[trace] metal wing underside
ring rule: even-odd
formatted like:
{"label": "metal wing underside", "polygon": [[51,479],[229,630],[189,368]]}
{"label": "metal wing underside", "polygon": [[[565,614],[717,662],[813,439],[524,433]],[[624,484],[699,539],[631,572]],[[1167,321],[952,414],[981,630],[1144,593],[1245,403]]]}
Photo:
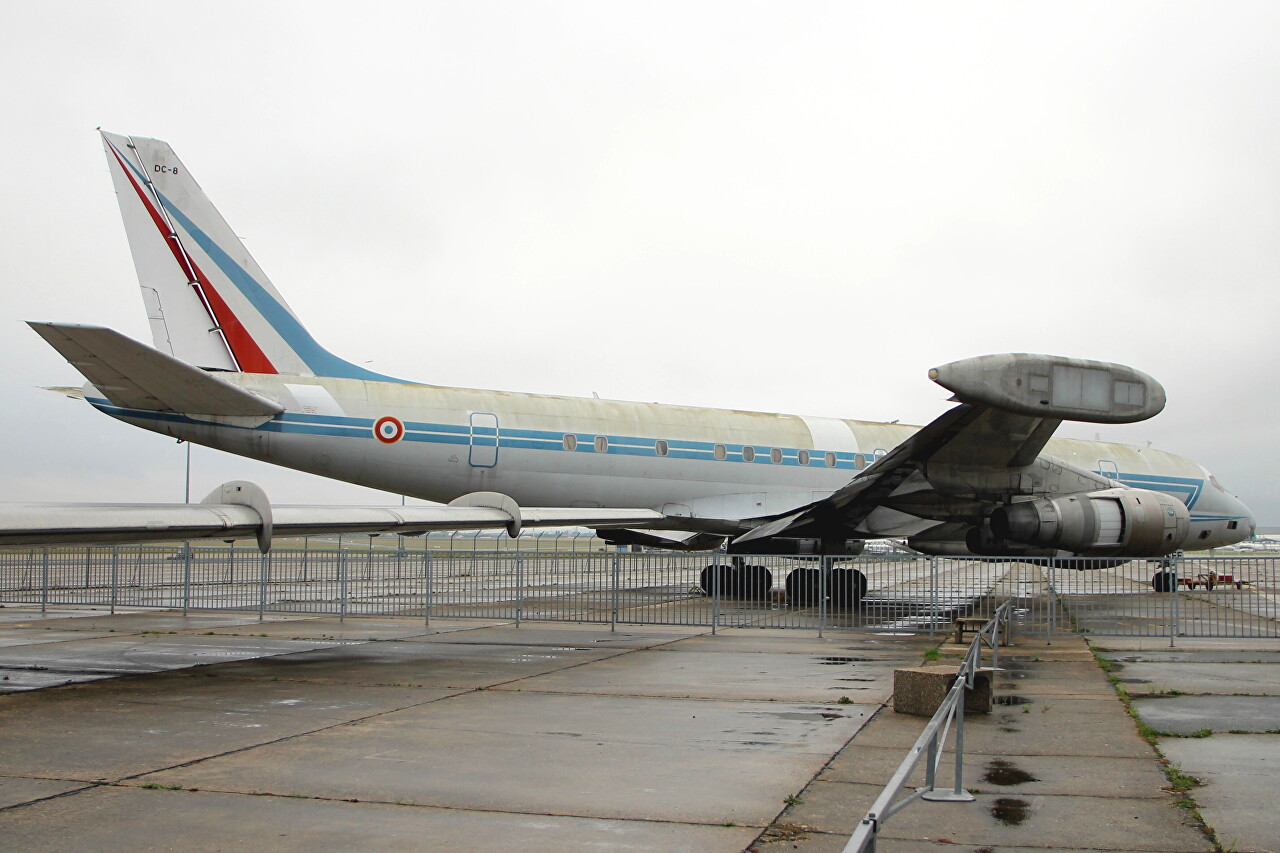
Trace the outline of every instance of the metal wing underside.
{"label": "metal wing underside", "polygon": [[[735,540],[736,545],[774,536],[794,538],[856,538],[865,534],[857,530],[875,510],[884,507],[912,514],[912,509],[935,505],[944,500],[921,478],[908,479],[923,473],[928,465],[962,465],[969,469],[976,466],[998,472],[1019,468],[1033,462],[1061,421],[1055,418],[1038,418],[995,409],[981,404],[962,403],[943,414],[876,462],[831,496],[758,526]],[[907,497],[898,494],[905,484],[910,489]],[[924,482],[924,488],[910,488]]]}

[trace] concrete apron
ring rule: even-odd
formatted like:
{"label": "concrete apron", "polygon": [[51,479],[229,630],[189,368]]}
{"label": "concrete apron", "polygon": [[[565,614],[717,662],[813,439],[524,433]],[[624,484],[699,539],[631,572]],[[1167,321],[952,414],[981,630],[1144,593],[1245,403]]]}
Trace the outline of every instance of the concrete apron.
{"label": "concrete apron", "polygon": [[[741,851],[777,818],[787,796],[804,789],[888,699],[892,668],[920,662],[928,639],[847,634],[822,640],[795,632],[727,631],[712,639],[681,628],[630,628],[614,633],[596,626],[490,626],[433,620],[430,634],[409,619],[286,619],[263,623],[236,615],[187,622],[170,614],[128,614],[121,617],[8,620],[0,625],[0,644],[12,669],[32,660],[82,674],[78,684],[0,695],[0,835],[11,850],[148,849],[376,850],[443,849]],[[5,625],[23,633],[20,643],[3,643]],[[32,630],[49,631],[43,644]]]}
{"label": "concrete apron", "polygon": [[[1046,847],[1104,851],[1212,851],[1212,844],[1174,804],[1154,750],[1138,736],[1135,725],[1080,637],[1058,635],[1050,647],[1039,637],[1022,636],[1015,647],[1003,650],[994,686],[997,704],[992,714],[965,717],[966,755],[963,786],[977,797],[974,803],[917,802],[886,821],[880,835],[880,851],[1009,850]],[[885,710],[878,714],[799,797],[804,801],[787,808],[757,850],[839,851],[922,730],[922,719]],[[949,788],[954,780],[952,752],[947,751],[939,783]],[[962,648],[943,646],[944,652],[961,653]],[[924,784],[922,770],[912,784]]]}
{"label": "concrete apron", "polygon": [[1133,707],[1147,725],[1163,734],[1157,744],[1168,760],[1202,783],[1190,792],[1223,848],[1247,853],[1280,853],[1280,816],[1275,807],[1274,787],[1280,765],[1280,659],[1275,640],[1180,638],[1176,650],[1128,638],[1099,638],[1100,654],[1113,661],[1113,674],[1133,698]]}

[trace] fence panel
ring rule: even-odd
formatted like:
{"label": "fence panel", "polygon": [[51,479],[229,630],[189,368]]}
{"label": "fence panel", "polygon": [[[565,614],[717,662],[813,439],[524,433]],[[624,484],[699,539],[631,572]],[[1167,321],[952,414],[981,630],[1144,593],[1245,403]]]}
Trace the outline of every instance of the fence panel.
{"label": "fence panel", "polygon": [[469,539],[470,549],[421,548],[331,547],[274,550],[265,557],[252,548],[131,546],[0,551],[0,601],[26,604],[250,610],[313,614],[416,615],[444,617],[720,627],[855,629],[894,632],[942,631],[961,616],[989,617],[1000,603],[1013,599],[1014,625],[1020,631],[1076,630],[1096,635],[1263,637],[1280,636],[1280,568],[1276,557],[1192,557],[1161,561],[955,559],[884,555],[838,558],[607,551],[577,537],[539,537],[531,549],[481,548],[479,538]]}

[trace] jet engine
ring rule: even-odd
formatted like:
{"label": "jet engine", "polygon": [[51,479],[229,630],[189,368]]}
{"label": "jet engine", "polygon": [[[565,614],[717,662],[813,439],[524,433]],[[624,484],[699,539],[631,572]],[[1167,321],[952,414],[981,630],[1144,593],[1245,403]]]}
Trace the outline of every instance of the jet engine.
{"label": "jet engine", "polygon": [[999,507],[990,517],[991,532],[995,538],[1028,545],[1054,548],[1086,556],[1158,557],[1167,555],[1182,547],[1190,532],[1189,514],[1186,506],[1171,496],[1150,490],[1115,488],[1096,492],[1022,501]]}

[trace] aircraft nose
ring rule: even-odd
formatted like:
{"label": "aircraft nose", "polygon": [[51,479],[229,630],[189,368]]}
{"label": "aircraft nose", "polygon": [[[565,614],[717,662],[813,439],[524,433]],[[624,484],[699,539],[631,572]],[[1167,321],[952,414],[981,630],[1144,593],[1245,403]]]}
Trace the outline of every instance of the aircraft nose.
{"label": "aircraft nose", "polygon": [[1243,515],[1243,526],[1246,532],[1244,538],[1249,538],[1253,537],[1256,531],[1256,518],[1246,505],[1239,501],[1241,511]]}

